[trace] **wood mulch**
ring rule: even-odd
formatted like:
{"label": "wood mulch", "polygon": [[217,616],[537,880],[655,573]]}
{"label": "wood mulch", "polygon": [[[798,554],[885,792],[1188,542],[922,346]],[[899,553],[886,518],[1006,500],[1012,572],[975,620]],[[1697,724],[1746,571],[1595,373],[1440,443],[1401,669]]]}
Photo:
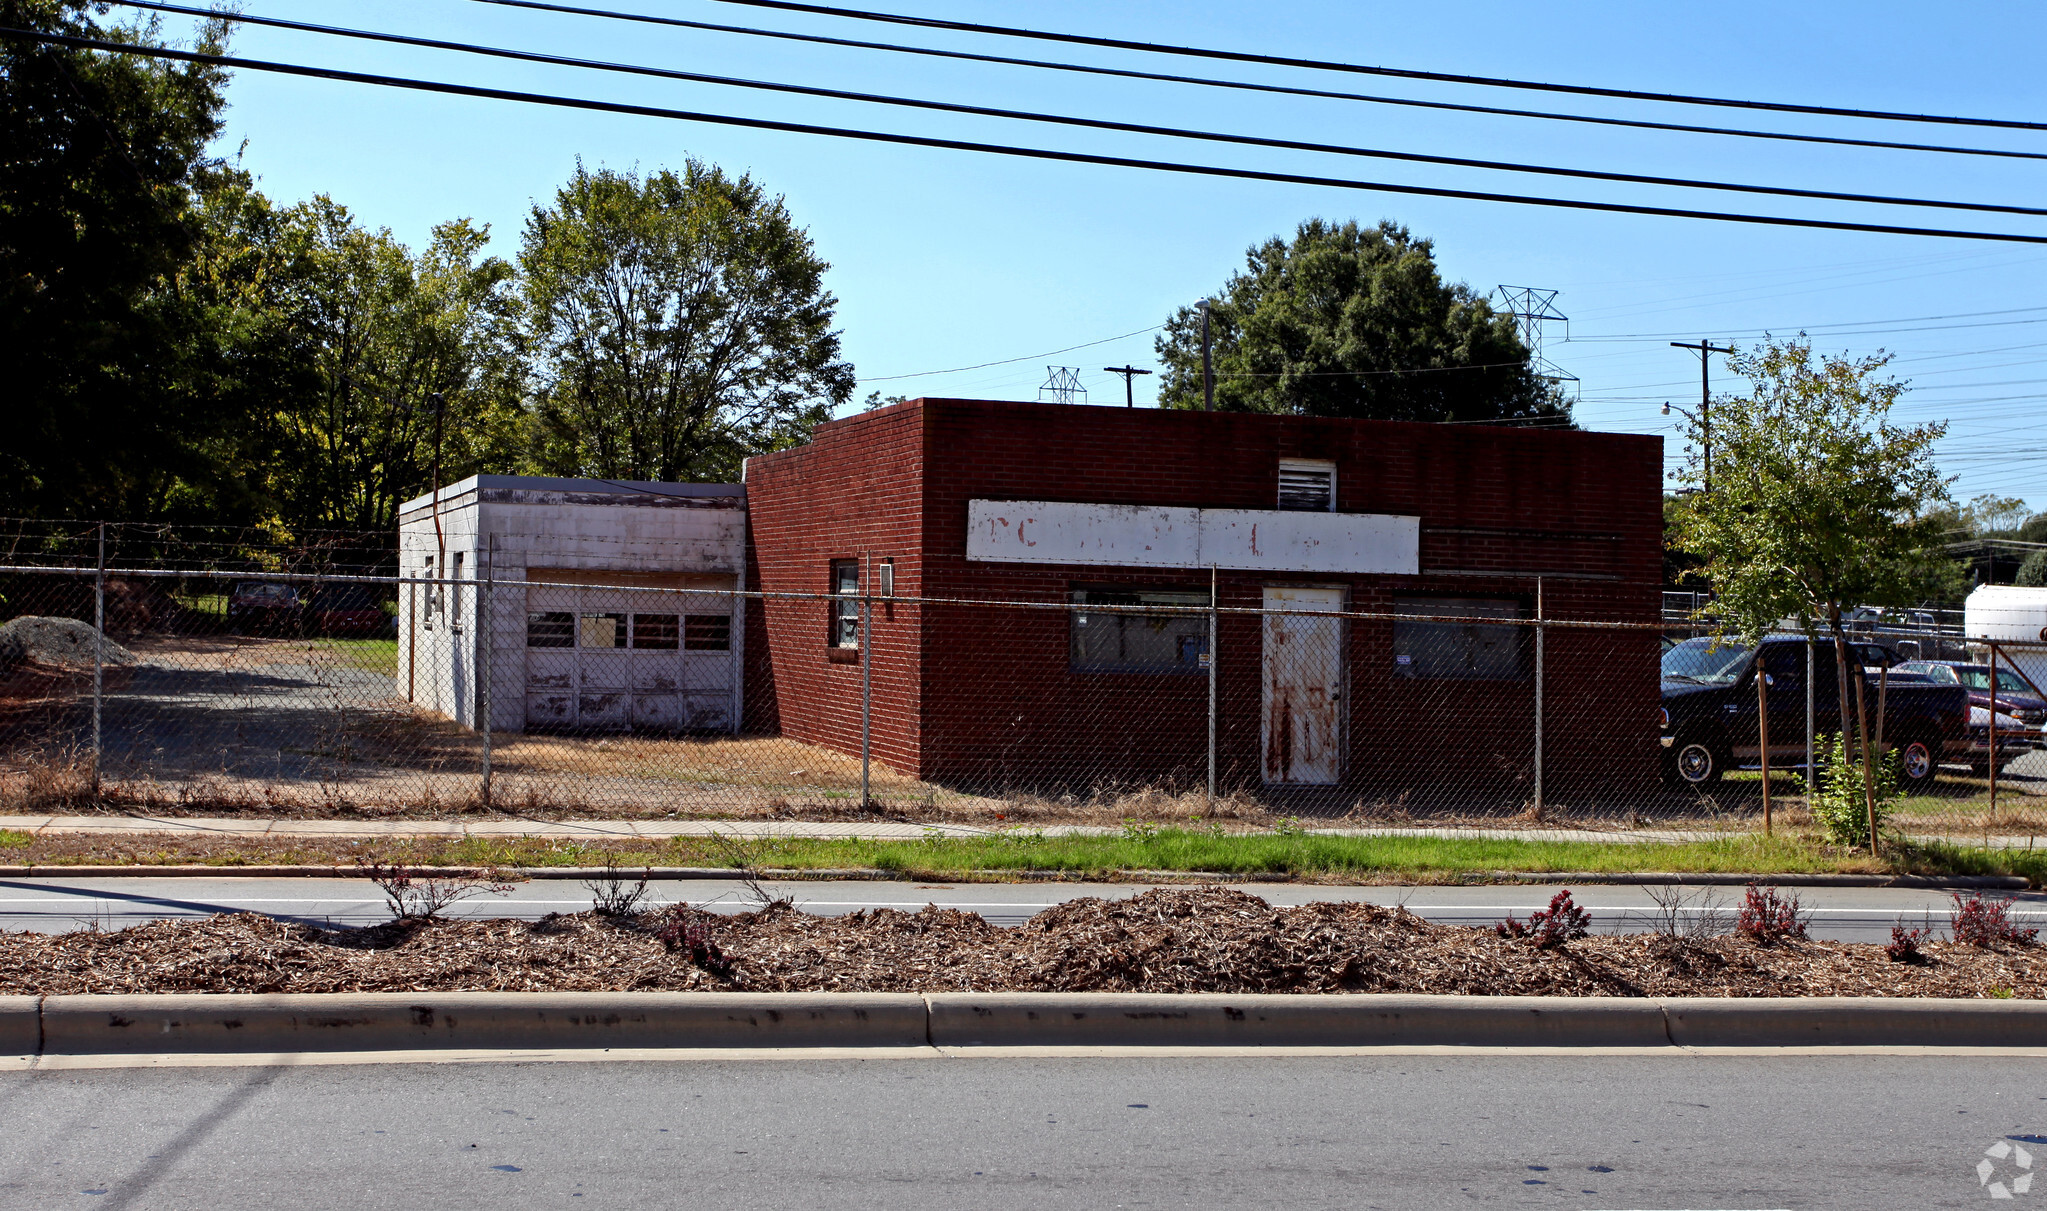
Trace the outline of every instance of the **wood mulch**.
{"label": "wood mulch", "polygon": [[1427,993],[1482,995],[2047,997],[2047,948],[1928,943],[1926,965],[1892,963],[1879,945],[1794,940],[1766,947],[1734,934],[1691,941],[1650,934],[1594,936],[1547,951],[1479,929],[1430,924],[1403,910],[1349,902],[1278,908],[1240,891],[1204,888],[1155,890],[1124,900],[1079,899],[1048,909],[1019,927],[997,927],[970,913],[930,907],[915,913],[880,908],[832,919],[778,904],[736,916],[716,916],[685,907],[614,918],[586,913],[528,922],[501,920],[406,922],[336,931],[247,913],[149,924],[118,931],[0,935],[0,993],[239,993],[417,991],[1029,991]]}

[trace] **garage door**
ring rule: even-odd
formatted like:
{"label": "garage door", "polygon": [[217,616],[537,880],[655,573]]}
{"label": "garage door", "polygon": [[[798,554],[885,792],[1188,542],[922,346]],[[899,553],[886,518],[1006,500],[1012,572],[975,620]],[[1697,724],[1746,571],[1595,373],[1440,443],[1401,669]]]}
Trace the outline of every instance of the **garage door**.
{"label": "garage door", "polygon": [[527,588],[526,669],[526,727],[530,730],[681,732],[736,730],[733,598],[727,594],[603,590],[536,585]]}

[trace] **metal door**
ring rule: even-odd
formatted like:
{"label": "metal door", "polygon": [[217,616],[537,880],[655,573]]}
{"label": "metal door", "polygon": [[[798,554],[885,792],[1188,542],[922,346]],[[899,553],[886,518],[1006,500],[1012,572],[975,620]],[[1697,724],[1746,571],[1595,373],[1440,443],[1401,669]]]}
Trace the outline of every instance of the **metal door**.
{"label": "metal door", "polygon": [[573,727],[576,721],[576,682],[575,619],[579,603],[576,589],[535,586],[527,588],[525,684],[526,726],[530,729]]}
{"label": "metal door", "polygon": [[733,692],[737,675],[731,647],[734,601],[730,595],[571,588],[537,584],[527,588],[526,724],[536,730],[677,732],[687,730],[733,730]]}
{"label": "metal door", "polygon": [[628,643],[629,613],[617,595],[585,590],[577,617],[576,652],[578,666],[577,691],[577,727],[586,730],[623,730],[631,726],[631,655]]}
{"label": "metal door", "polygon": [[[1337,783],[1341,775],[1344,723],[1342,707],[1344,676],[1342,619],[1309,617],[1297,614],[1266,614],[1263,621],[1262,685],[1261,702],[1264,781],[1269,784],[1324,785]],[[1267,610],[1339,612],[1343,605],[1343,590],[1267,586],[1263,604]]]}

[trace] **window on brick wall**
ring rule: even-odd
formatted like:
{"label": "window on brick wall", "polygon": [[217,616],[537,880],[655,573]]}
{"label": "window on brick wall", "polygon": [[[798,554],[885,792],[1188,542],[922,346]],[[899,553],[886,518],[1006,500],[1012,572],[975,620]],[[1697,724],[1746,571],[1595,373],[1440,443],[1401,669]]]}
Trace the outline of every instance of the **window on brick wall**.
{"label": "window on brick wall", "polygon": [[[1134,611],[1075,608],[1070,617],[1070,668],[1076,672],[1201,673],[1206,671],[1208,617],[1200,613],[1146,613]],[[1149,606],[1208,607],[1207,592],[1108,586],[1073,588],[1069,597],[1076,607],[1096,606],[1135,607]]]}
{"label": "window on brick wall", "polygon": [[830,645],[837,648],[854,649],[859,648],[860,606],[859,562],[855,560],[832,561],[830,571],[833,597],[831,619]]}
{"label": "window on brick wall", "polygon": [[1284,511],[1306,511],[1331,512],[1335,510],[1336,494],[1336,466],[1332,460],[1280,459],[1278,473],[1278,509]]}
{"label": "window on brick wall", "polygon": [[1510,624],[1477,620],[1527,617],[1523,605],[1515,599],[1395,596],[1394,613],[1427,617],[1396,619],[1394,626],[1394,675],[1399,678],[1441,680],[1518,681],[1530,678],[1528,627]]}

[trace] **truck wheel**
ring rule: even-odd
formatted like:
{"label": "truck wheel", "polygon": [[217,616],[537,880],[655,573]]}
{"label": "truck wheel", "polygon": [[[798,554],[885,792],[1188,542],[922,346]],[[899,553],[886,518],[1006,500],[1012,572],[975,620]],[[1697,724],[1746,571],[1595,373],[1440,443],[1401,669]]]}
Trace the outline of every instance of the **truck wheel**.
{"label": "truck wheel", "polygon": [[1665,759],[1664,772],[1666,782],[1673,786],[1699,788],[1714,785],[1721,779],[1726,762],[1719,749],[1705,740],[1693,737],[1681,737],[1669,752]]}
{"label": "truck wheel", "polygon": [[1902,789],[1921,790],[1933,785],[1938,772],[1937,745],[1923,737],[1913,737],[1900,746],[1898,753],[1900,765],[1900,781]]}

